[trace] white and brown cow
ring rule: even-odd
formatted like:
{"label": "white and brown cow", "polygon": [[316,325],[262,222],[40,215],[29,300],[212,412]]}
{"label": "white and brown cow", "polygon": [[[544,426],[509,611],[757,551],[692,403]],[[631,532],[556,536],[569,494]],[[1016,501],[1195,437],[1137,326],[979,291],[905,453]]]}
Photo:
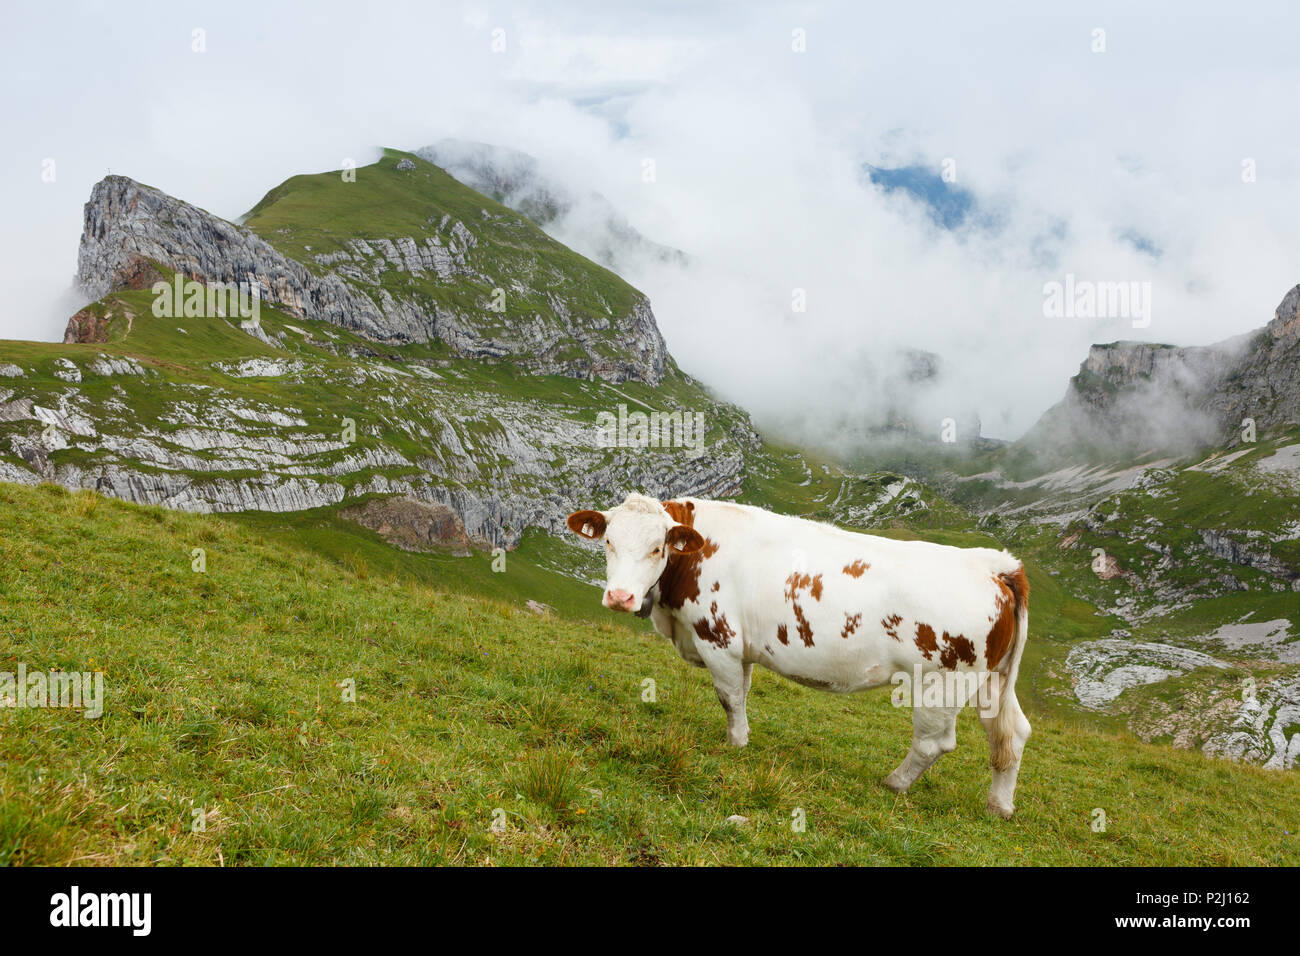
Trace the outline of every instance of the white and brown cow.
{"label": "white and brown cow", "polygon": [[[988,809],[1010,818],[1021,755],[1031,728],[1017,701],[1014,686],[1027,635],[1027,582],[1022,564],[1005,551],[886,539],[732,503],[693,498],[664,502],[635,493],[610,511],[582,510],[569,515],[568,527],[585,538],[604,539],[608,567],[603,603],[614,610],[647,614],[685,660],[707,668],[728,719],[728,742],[743,747],[749,739],[745,703],[755,662],[804,685],[845,693],[907,680],[912,695],[914,735],[910,752],[884,783],[904,793],[939,756],[954,749],[956,716],[977,685],[980,715],[990,742],[993,772]],[[914,680],[937,684],[941,675],[947,692],[932,695]]]}

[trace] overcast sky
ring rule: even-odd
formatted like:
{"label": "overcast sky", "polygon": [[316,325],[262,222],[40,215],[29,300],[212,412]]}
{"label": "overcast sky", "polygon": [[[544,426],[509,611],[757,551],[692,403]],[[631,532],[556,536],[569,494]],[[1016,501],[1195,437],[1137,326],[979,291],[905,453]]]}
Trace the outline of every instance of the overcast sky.
{"label": "overcast sky", "polygon": [[[8,9],[0,56],[5,142],[0,151],[0,337],[56,340],[79,301],[71,291],[83,205],[93,184],[110,171],[127,175],[233,220],[289,175],[372,160],[382,145],[415,148],[451,136],[522,149],[611,200],[644,235],[694,255],[692,271],[645,269],[632,278],[649,294],[669,346],[684,368],[764,416],[793,408],[878,401],[879,359],[897,344],[937,351],[953,369],[952,414],[978,410],[988,435],[1015,437],[1061,394],[1092,342],[1131,338],[1203,345],[1263,325],[1300,274],[1300,62],[1294,53],[1297,19],[1273,4],[885,4],[268,3],[22,4]],[[861,164],[949,169],[979,211],[957,230],[939,229],[918,202],[862,184]],[[1070,275],[1085,281],[1151,283],[1150,326],[1135,329],[1133,317],[1047,317],[1043,285]],[[791,308],[801,289],[807,311]]]}

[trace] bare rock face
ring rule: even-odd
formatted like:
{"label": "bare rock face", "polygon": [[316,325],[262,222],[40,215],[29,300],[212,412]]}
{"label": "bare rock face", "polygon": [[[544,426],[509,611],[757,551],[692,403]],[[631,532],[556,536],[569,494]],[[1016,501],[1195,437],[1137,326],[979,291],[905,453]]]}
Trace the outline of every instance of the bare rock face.
{"label": "bare rock face", "polygon": [[1039,448],[1185,451],[1203,444],[1232,440],[1248,418],[1260,429],[1300,421],[1300,288],[1288,291],[1269,326],[1205,347],[1178,347],[1153,343],[1121,342],[1092,346],[1061,403],[1048,410],[1022,442]]}
{"label": "bare rock face", "polygon": [[[442,305],[412,293],[394,293],[379,282],[383,272],[435,273],[441,281],[467,277],[482,284],[492,277],[478,274],[466,257],[481,241],[472,228],[446,217],[438,235],[418,243],[411,236],[352,241],[351,251],[316,257],[317,271],[283,254],[255,233],[123,176],[110,176],[96,184],[87,203],[78,260],[78,281],[84,293],[94,300],[113,290],[151,286],[157,264],[202,282],[255,283],[263,300],[294,316],[324,320],[379,342],[417,343],[440,339],[465,358],[509,359],[534,372],[617,382],[635,380],[658,385],[667,370],[667,350],[647,301],[640,295],[627,315],[575,316],[559,301],[550,302],[551,315],[524,316],[508,324],[485,324],[483,315]],[[67,334],[82,335],[80,326]]]}
{"label": "bare rock face", "polygon": [[422,502],[405,496],[371,500],[343,510],[341,516],[377,533],[391,544],[404,550],[416,552],[447,550],[463,554],[468,553],[471,546],[486,547],[488,542],[471,542],[459,517],[445,505]]}
{"label": "bare rock face", "polygon": [[63,342],[67,344],[83,343],[88,344],[102,343],[108,341],[108,321],[106,317],[99,314],[92,308],[87,308],[76,313],[70,318],[66,327]]}
{"label": "bare rock face", "polygon": [[1104,581],[1113,579],[1123,575],[1123,569],[1118,560],[1113,555],[1107,555],[1097,560],[1094,569],[1100,579]]}
{"label": "bare rock face", "polygon": [[429,339],[429,322],[396,308],[387,316],[367,297],[355,294],[336,276],[315,276],[303,265],[285,257],[258,236],[202,210],[122,176],[110,176],[96,184],[84,209],[84,226],[78,256],[78,280],[85,294],[94,299],[127,286],[141,259],[156,262],[196,280],[216,282],[257,282],[263,298],[294,315],[323,319],[380,340],[423,341]]}
{"label": "bare rock face", "polygon": [[1260,428],[1300,420],[1300,285],[1290,290],[1276,309],[1274,319],[1263,329],[1249,336],[1249,345],[1238,362],[1217,382],[1206,397],[1206,405],[1217,412],[1228,429],[1239,428],[1244,418],[1253,417]]}

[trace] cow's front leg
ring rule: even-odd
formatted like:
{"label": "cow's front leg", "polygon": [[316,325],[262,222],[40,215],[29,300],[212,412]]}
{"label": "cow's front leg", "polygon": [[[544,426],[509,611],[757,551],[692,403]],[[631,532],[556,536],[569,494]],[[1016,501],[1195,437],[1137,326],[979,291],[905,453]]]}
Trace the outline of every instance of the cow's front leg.
{"label": "cow's front leg", "polygon": [[710,655],[706,662],[718,698],[727,716],[728,727],[727,732],[728,741],[732,746],[743,747],[747,745],[749,733],[746,711],[746,701],[751,675],[752,664],[717,655]]}

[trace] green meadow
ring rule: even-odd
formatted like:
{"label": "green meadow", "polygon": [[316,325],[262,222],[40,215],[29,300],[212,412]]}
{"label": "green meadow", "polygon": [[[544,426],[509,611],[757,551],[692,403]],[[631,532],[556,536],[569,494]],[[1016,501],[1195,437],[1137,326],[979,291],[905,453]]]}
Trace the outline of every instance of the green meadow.
{"label": "green meadow", "polygon": [[[973,714],[959,721],[959,745],[903,797],[880,785],[909,746],[910,716],[881,693],[841,697],[815,692],[760,670],[753,681],[750,747],[726,747],[723,716],[705,672],[687,666],[647,624],[602,614],[596,590],[554,573],[551,539],[531,536],[493,573],[490,556],[403,555],[360,533],[334,534],[330,515],[213,517],[143,507],[50,486],[0,485],[0,599],[6,612],[0,671],[101,671],[105,681],[104,714],[93,720],[72,709],[0,708],[0,862],[13,865],[546,864],[682,865],[723,864],[1295,865],[1300,862],[1300,778],[1142,742],[1121,731],[1085,727],[1025,698],[1035,732],[1028,745],[1012,822],[986,816],[987,746]],[[1069,639],[1090,616],[1045,585],[1031,599],[1031,641]],[[523,605],[530,597],[555,608],[541,616]],[[195,548],[204,549],[205,572],[191,569]],[[1033,657],[1021,673],[1033,686]]]}

